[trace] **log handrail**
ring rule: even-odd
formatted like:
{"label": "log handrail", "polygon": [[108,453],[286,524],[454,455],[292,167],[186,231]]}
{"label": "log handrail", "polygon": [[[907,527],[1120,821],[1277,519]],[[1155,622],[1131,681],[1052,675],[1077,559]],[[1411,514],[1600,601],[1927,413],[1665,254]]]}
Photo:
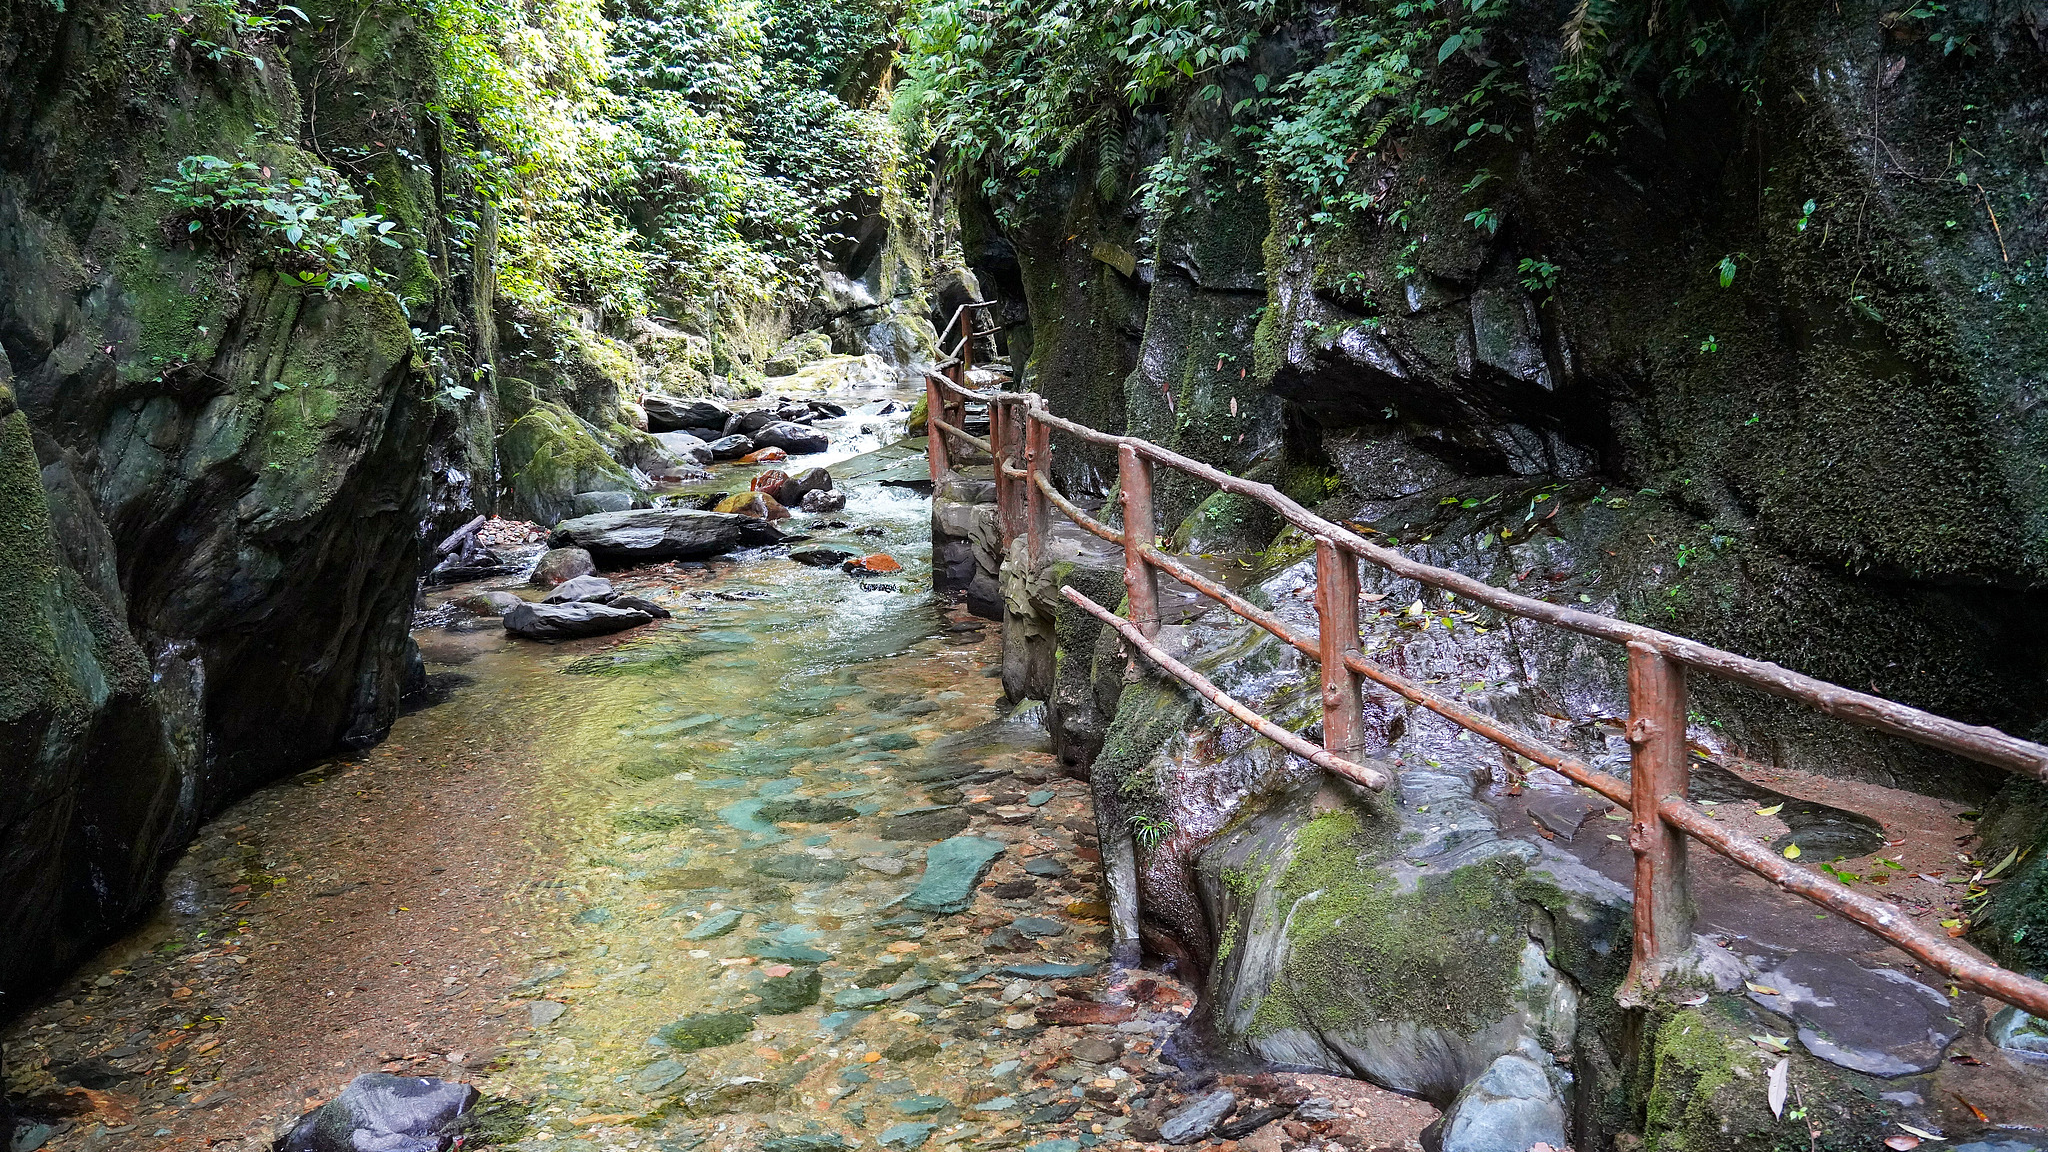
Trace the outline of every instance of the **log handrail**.
{"label": "log handrail", "polygon": [[[1455,571],[1424,564],[1318,516],[1269,485],[1238,477],[1140,438],[1107,433],[1055,416],[1035,393],[966,389],[964,364],[957,380],[927,372],[935,479],[946,439],[957,438],[993,454],[1005,553],[1016,536],[1027,536],[1027,563],[1035,570],[1044,565],[1044,510],[1054,507],[1085,531],[1122,546],[1133,619],[1124,619],[1068,586],[1062,596],[1117,630],[1132,649],[1262,735],[1315,764],[1377,791],[1392,781],[1388,772],[1357,762],[1348,723],[1330,721],[1355,712],[1359,678],[1367,679],[1632,811],[1628,841],[1636,856],[1635,945],[1622,1002],[1641,1004],[1692,942],[1684,846],[1693,840],[1785,890],[1837,912],[1966,988],[2048,1017],[2048,986],[1926,932],[1893,907],[1744,839],[1685,799],[1685,670],[1690,669],[1803,703],[1829,716],[2032,777],[2048,781],[2048,748],[1992,728],[1964,723],[1634,623],[1524,597]],[[1625,646],[1629,660],[1632,781],[1625,781],[1368,661],[1356,648],[1356,560],[1368,560],[1393,574],[1512,615]],[[1345,647],[1341,623],[1310,637],[1157,547],[1150,513],[1151,468],[1163,465],[1269,506],[1317,543],[1317,615],[1324,622],[1350,620],[1354,637]],[[1321,663],[1325,745],[1319,748],[1247,708],[1160,647],[1151,579],[1155,571],[1171,577]],[[1049,431],[1117,450],[1126,524],[1119,531],[1061,495],[1049,477]],[[992,436],[982,441],[940,418],[941,408],[969,400],[988,404]],[[1349,606],[1331,601],[1329,588],[1348,589]]]}

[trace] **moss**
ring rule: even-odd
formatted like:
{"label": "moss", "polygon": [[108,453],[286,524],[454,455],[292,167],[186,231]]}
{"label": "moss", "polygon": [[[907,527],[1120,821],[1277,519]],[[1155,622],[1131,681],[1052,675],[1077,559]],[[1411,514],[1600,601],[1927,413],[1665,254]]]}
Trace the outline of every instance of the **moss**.
{"label": "moss", "polygon": [[1172,534],[1174,551],[1204,554],[1255,551],[1273,539],[1283,523],[1277,513],[1261,502],[1237,493],[1215,492],[1201,502],[1181,521]]}
{"label": "moss", "polygon": [[28,611],[9,611],[0,630],[0,723],[13,723],[52,703],[49,694],[54,690],[71,697],[70,704],[83,704],[62,678],[52,675],[59,661],[57,637],[49,612],[40,610],[58,591],[59,554],[49,532],[49,511],[25,415],[12,409],[12,396],[0,385],[0,446],[0,581]]}
{"label": "moss", "polygon": [[1747,1008],[1738,1002],[1716,999],[1703,1008],[1678,1011],[1650,1025],[1651,1050],[1643,1063],[1645,1149],[1649,1152],[1809,1152],[1813,1149],[1841,1150],[1873,1148],[1887,1125],[1890,1107],[1877,1099],[1874,1086],[1855,1084],[1831,1067],[1796,1050],[1789,1055],[1790,1100],[1783,1118],[1774,1117],[1767,1104],[1766,1075],[1779,1056],[1764,1051],[1747,1037],[1766,1028],[1736,1016]]}
{"label": "moss", "polygon": [[1981,856],[1994,867],[2010,855],[2016,854],[2007,878],[1993,889],[1973,917],[1971,939],[2002,964],[2028,973],[2048,973],[2048,787],[2035,780],[2010,780],[1985,808],[1978,826]]}
{"label": "moss", "polygon": [[500,467],[516,515],[549,524],[569,514],[575,493],[600,490],[641,492],[628,472],[608,454],[594,433],[560,404],[537,402],[499,437],[498,448]]}
{"label": "moss", "polygon": [[1518,860],[1501,856],[1441,874],[1423,874],[1410,887],[1381,867],[1393,854],[1397,818],[1346,806],[1317,816],[1295,831],[1289,860],[1277,884],[1281,907],[1290,909],[1287,931],[1289,949],[1283,976],[1261,1003],[1252,1023],[1254,1036],[1292,1027],[1358,1026],[1387,1021],[1419,1021],[1467,1033],[1507,1015],[1528,915],[1512,893],[1512,883],[1522,870]]}

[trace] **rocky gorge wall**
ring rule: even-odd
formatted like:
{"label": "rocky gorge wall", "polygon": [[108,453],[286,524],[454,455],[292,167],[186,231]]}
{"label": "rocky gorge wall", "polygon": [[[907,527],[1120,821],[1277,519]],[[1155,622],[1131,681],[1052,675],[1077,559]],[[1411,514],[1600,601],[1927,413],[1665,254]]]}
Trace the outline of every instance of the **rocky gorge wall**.
{"label": "rocky gorge wall", "polygon": [[[247,788],[313,756],[378,740],[397,714],[412,658],[406,627],[415,587],[423,490],[420,464],[436,418],[408,324],[460,316],[476,303],[475,270],[451,268],[438,223],[436,166],[382,169],[378,195],[385,212],[410,217],[424,243],[387,261],[412,303],[409,318],[390,293],[321,290],[268,258],[188,239],[170,195],[155,186],[187,155],[248,156],[268,174],[333,176],[296,138],[310,115],[294,58],[256,41],[212,60],[135,9],[105,2],[58,6],[28,1],[0,8],[0,347],[0,445],[10,606],[0,618],[0,846],[0,994],[23,992],[55,975],[153,901],[159,870],[198,820]],[[368,43],[343,62],[360,91],[322,107],[323,143],[335,148],[371,131],[370,106],[421,74],[373,69]],[[416,122],[376,127],[433,155]]]}
{"label": "rocky gorge wall", "polygon": [[[1599,124],[1549,114],[1568,12],[1511,4],[1479,64],[1504,66],[1525,93],[1484,136],[1418,128],[1350,162],[1373,207],[1335,214],[1306,199],[1230,113],[1333,51],[1327,13],[1273,29],[1213,80],[1221,91],[1116,117],[1120,139],[963,208],[964,236],[983,286],[1004,296],[1022,382],[1070,419],[1139,435],[1259,480],[1418,557],[1527,594],[1637,621],[1972,722],[2043,737],[2042,572],[2048,450],[2036,408],[2048,348],[2040,320],[2043,29],[2037,17],[1993,6],[1966,53],[1897,13],[1853,5],[1743,10],[1733,21],[1751,62],[1739,81],[1635,93],[1625,117]],[[1498,754],[1405,707],[1369,704],[1376,754],[1407,765],[1400,798],[1338,797],[1204,718],[1189,696],[1133,671],[1095,622],[1020,575],[1008,577],[1013,694],[1048,699],[1057,746],[1074,772],[1093,772],[1105,851],[1131,843],[1147,951],[1205,977],[1217,1051],[1345,1071],[1444,1101],[1513,1053],[1564,1076],[1579,1148],[1642,1132],[1658,1147],[1773,1146],[1717,1039],[1746,1025],[1717,1007],[1629,1021],[1611,1003],[1625,960],[1626,893],[1503,834],[1472,798],[1502,771]],[[1524,626],[1468,619],[1444,596],[1375,582],[1367,585],[1446,623],[1442,638],[1375,645],[1397,669],[1462,685],[1470,702],[1612,760],[1600,725],[1627,712],[1619,653]],[[1993,804],[1982,852],[2023,850],[2044,835],[2037,796],[2001,775],[1693,677],[1694,743],[1715,755]],[[1240,559],[1259,597],[1293,606],[1305,571],[1269,513],[1162,477],[1159,526],[1182,549]],[[1227,685],[1299,729],[1318,719],[1275,645],[1212,617],[1168,635]],[[2007,963],[2039,969],[2039,862],[1990,897],[1971,938]],[[1795,1069],[1850,1147],[1881,1090],[1808,1062]],[[1113,502],[1114,462],[1064,444],[1054,472],[1069,492]],[[1050,574],[1109,605],[1122,599],[1115,562],[1063,556]],[[1058,651],[1025,654],[1022,639],[1047,636]],[[1580,1014],[1559,1023],[1557,987]]]}

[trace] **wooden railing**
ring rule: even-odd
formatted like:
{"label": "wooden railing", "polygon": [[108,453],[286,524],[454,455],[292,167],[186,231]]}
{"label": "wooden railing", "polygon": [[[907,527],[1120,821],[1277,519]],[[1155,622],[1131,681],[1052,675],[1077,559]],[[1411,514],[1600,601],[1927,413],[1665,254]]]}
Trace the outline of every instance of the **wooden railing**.
{"label": "wooden railing", "polygon": [[[1628,843],[1635,855],[1632,963],[1619,999],[1642,1005],[1692,944],[1692,905],[1687,893],[1687,842],[1698,842],[1787,890],[1849,919],[1966,988],[2048,1018],[2048,984],[2023,976],[1920,928],[1896,908],[1792,862],[1723,825],[1688,800],[1686,676],[1691,670],[1806,704],[1842,721],[1877,730],[2034,778],[2048,780],[2048,748],[1987,727],[1969,725],[1636,624],[1513,594],[1458,572],[1423,564],[1317,516],[1268,485],[1234,476],[1139,438],[1107,434],[1053,415],[1036,394],[967,389],[972,343],[969,309],[960,309],[961,353],[926,374],[931,468],[935,482],[950,468],[948,442],[968,444],[992,455],[1003,548],[1022,535],[1032,570],[1044,566],[1050,513],[1055,508],[1085,530],[1122,547],[1129,616],[1121,617],[1069,586],[1060,588],[1064,598],[1103,621],[1165,672],[1287,750],[1366,788],[1380,790],[1392,782],[1387,771],[1360,761],[1364,740],[1362,685],[1366,679],[1629,809]],[[1625,646],[1628,664],[1630,780],[1622,780],[1368,661],[1360,650],[1358,560],[1509,614]],[[1315,544],[1317,636],[1308,636],[1157,547],[1152,473],[1161,464],[1265,504],[1312,538]],[[1158,576],[1162,571],[1320,662],[1323,718],[1321,747],[1250,709],[1159,646]],[[1049,479],[1053,430],[1117,451],[1122,530],[1095,519],[1063,496]],[[985,440],[965,433],[965,405],[970,399],[988,405],[990,436]]]}

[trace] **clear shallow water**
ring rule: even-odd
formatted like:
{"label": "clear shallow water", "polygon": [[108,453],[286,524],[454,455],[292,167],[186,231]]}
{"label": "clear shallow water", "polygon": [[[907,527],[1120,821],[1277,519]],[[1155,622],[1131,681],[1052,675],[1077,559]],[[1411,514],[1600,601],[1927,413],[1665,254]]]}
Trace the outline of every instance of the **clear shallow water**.
{"label": "clear shallow water", "polygon": [[[509,579],[434,591],[416,633],[438,702],[400,719],[387,742],[358,759],[324,764],[245,799],[208,826],[173,872],[158,922],[112,949],[8,1031],[8,1072],[25,1094],[102,1083],[134,1114],[130,1123],[60,1120],[47,1148],[206,1148],[229,1136],[251,1149],[359,1074],[378,1070],[469,1079],[494,1100],[499,1133],[520,1149],[752,1148],[778,1136],[873,1147],[885,1132],[935,1148],[1006,1147],[1054,1122],[1026,1115],[1080,1089],[1019,1083],[1017,1060],[1038,1028],[1032,1009],[1104,952],[1085,785],[1055,775],[1036,716],[1003,717],[996,630],[934,602],[929,585],[929,500],[914,490],[852,479],[844,511],[782,522],[814,538],[794,546],[891,555],[902,572],[858,578],[789,561],[787,546],[608,575],[623,589],[665,604],[675,618],[613,637],[552,646],[511,639],[492,621],[455,619],[437,607],[483,586],[539,595]],[[924,915],[905,908],[931,844],[961,832],[1001,847],[987,881],[958,915]],[[721,469],[713,484],[742,489],[751,469]]]}
{"label": "clear shallow water", "polygon": [[[1073,918],[1067,906],[1094,900],[1072,832],[1048,818],[1085,812],[1085,788],[1053,778],[1035,717],[1001,718],[996,635],[936,606],[929,589],[929,499],[908,489],[852,482],[846,510],[783,523],[815,534],[797,546],[889,553],[904,571],[861,579],[788,561],[785,547],[616,575],[615,584],[669,606],[676,618],[617,638],[546,648],[489,631],[427,630],[418,634],[432,674],[456,672],[469,681],[421,718],[450,737],[513,716],[533,728],[536,830],[560,845],[550,874],[522,893],[511,1015],[520,1028],[480,1088],[537,1106],[541,1126],[521,1146],[563,1148],[628,1120],[680,1140],[830,1131],[851,1139],[934,1117],[954,1140],[977,1134],[969,1096],[993,1097],[988,1078],[1034,1029],[1028,1009],[1053,989],[999,970],[1014,963],[1099,961],[1094,920]],[[1029,878],[1022,865],[1066,878],[1029,882],[980,917],[926,917],[901,905],[920,879],[925,847],[973,821],[969,834],[1005,843],[995,878]],[[985,950],[979,933],[1023,915],[1053,920],[1015,950]],[[936,821],[906,832],[896,817]],[[697,1041],[740,1037],[691,1052]]]}

